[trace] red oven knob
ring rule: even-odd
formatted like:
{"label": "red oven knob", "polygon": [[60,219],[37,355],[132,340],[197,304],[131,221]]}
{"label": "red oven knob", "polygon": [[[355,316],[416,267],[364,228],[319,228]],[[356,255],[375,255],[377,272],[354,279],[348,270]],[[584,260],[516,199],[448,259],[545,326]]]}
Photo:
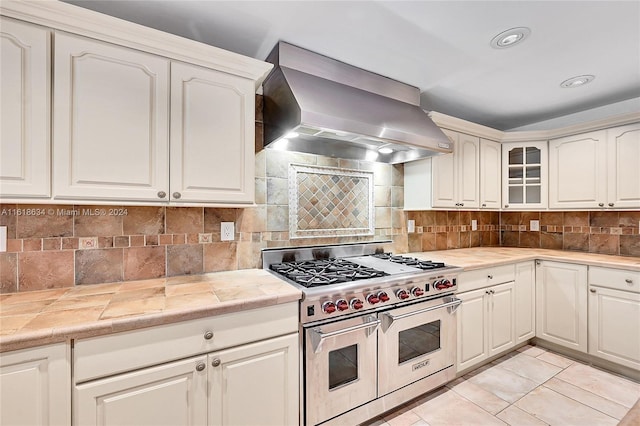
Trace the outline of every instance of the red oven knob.
{"label": "red oven knob", "polygon": [[382,302],[386,302],[390,300],[390,299],[386,292],[379,292],[378,295],[379,300]]}
{"label": "red oven knob", "polygon": [[344,311],[349,309],[349,306],[346,300],[342,299],[341,299],[336,302],[336,306],[339,311]]}
{"label": "red oven knob", "polygon": [[424,295],[424,290],[418,287],[413,287],[415,288],[412,288],[411,292],[415,297],[419,297],[423,295]]}
{"label": "red oven knob", "polygon": [[396,292],[396,296],[400,299],[402,300],[406,299],[410,297],[409,293],[405,290],[403,289],[401,289]]}
{"label": "red oven knob", "polygon": [[336,311],[336,305],[331,301],[327,301],[322,304],[322,309],[324,313],[330,314]]}
{"label": "red oven knob", "polygon": [[359,299],[352,299],[350,303],[352,308],[356,310],[362,309],[363,307],[363,302]]}
{"label": "red oven knob", "polygon": [[372,294],[371,294],[366,297],[367,302],[368,302],[373,305],[374,305],[380,302],[381,300],[378,295]]}
{"label": "red oven knob", "polygon": [[445,279],[443,280],[437,281],[435,284],[435,288],[439,290],[441,290],[449,288],[453,286],[449,280]]}

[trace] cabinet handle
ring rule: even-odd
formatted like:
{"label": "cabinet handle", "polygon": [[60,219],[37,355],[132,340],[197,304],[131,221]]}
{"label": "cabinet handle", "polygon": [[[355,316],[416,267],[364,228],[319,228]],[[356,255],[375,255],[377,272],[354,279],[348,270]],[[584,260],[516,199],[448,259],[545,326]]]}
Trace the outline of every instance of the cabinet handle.
{"label": "cabinet handle", "polygon": [[626,281],[625,282],[628,284],[633,284],[633,280],[628,278],[624,280]]}
{"label": "cabinet handle", "polygon": [[196,370],[198,371],[202,371],[204,370],[206,366],[204,362],[201,362],[196,365]]}
{"label": "cabinet handle", "polygon": [[213,333],[212,331],[207,331],[206,333],[205,331],[204,338],[206,340],[210,340],[212,339],[214,334]]}
{"label": "cabinet handle", "polygon": [[212,365],[213,367],[217,367],[220,366],[221,362],[221,360],[217,358],[212,361]]}
{"label": "cabinet handle", "polygon": [[541,265],[541,261],[537,260],[536,261],[536,265],[539,266]]}
{"label": "cabinet handle", "polygon": [[493,275],[488,275],[488,277],[487,275],[488,279],[493,279]]}
{"label": "cabinet handle", "polygon": [[158,197],[161,198],[165,198],[167,194],[166,193],[165,191],[159,191],[157,194]]}
{"label": "cabinet handle", "polygon": [[598,206],[600,207],[604,207],[604,203],[599,203]]}
{"label": "cabinet handle", "polygon": [[596,289],[592,289],[594,288],[590,289],[591,294],[592,293],[596,293]]}
{"label": "cabinet handle", "polygon": [[177,192],[174,192],[173,194],[173,198],[176,199],[180,199],[181,197],[181,193]]}
{"label": "cabinet handle", "polygon": [[481,207],[484,207],[482,208],[486,207],[486,204],[482,204]]}
{"label": "cabinet handle", "polygon": [[614,203],[608,203],[609,208],[610,207],[613,207],[614,205]]}
{"label": "cabinet handle", "polygon": [[509,206],[510,205],[506,204],[505,203],[504,208],[508,208]]}

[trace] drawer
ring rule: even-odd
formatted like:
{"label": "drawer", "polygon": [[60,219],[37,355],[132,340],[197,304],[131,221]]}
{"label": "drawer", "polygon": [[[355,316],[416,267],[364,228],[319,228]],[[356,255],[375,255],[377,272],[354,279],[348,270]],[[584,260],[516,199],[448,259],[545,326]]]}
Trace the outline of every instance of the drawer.
{"label": "drawer", "polygon": [[[250,310],[119,333],[110,335],[78,340],[74,342],[74,384],[123,372],[248,343],[297,332],[298,328],[298,302]],[[214,333],[210,339],[205,339],[205,333],[210,332]]]}
{"label": "drawer", "polygon": [[593,267],[588,268],[588,279],[589,285],[599,286],[614,289],[633,292],[640,293],[640,272],[609,268],[599,267]]}
{"label": "drawer", "polygon": [[458,276],[458,292],[468,291],[504,283],[515,280],[515,264],[506,265],[463,272]]}

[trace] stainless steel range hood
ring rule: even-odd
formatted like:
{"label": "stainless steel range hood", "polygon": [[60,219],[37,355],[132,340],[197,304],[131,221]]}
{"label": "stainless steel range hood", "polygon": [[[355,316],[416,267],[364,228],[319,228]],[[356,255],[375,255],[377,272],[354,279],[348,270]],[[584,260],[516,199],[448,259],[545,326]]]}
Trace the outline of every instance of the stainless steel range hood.
{"label": "stainless steel range hood", "polygon": [[324,155],[333,157],[393,163],[402,163],[452,151],[452,143],[419,106],[419,89],[280,41],[266,60],[276,66],[264,83],[264,147]]}

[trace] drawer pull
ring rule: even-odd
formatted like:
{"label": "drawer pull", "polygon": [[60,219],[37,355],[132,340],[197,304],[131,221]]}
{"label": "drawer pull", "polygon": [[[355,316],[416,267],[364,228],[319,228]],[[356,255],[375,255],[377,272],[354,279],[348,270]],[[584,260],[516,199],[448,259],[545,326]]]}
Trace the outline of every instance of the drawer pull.
{"label": "drawer pull", "polygon": [[203,362],[196,364],[196,370],[198,371],[202,371],[204,370],[206,366],[204,362]]}
{"label": "drawer pull", "polygon": [[221,362],[220,359],[217,358],[212,361],[212,365],[213,367],[217,367],[220,366]]}
{"label": "drawer pull", "polygon": [[213,332],[211,331],[207,331],[206,333],[205,331],[204,338],[206,340],[211,340],[213,337]]}
{"label": "drawer pull", "polygon": [[628,284],[633,284],[633,280],[628,278],[624,280],[626,281],[625,282]]}

